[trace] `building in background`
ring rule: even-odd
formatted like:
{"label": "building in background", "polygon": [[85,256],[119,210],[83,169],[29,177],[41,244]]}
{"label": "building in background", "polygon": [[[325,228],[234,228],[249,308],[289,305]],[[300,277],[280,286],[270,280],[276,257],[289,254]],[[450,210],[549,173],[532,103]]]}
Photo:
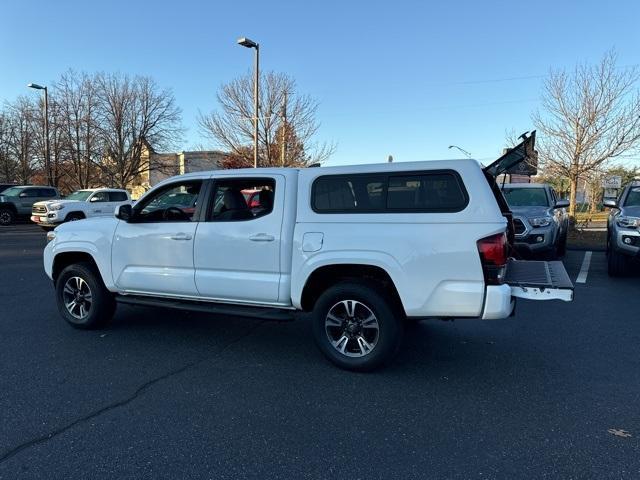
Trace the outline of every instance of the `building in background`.
{"label": "building in background", "polygon": [[224,152],[215,150],[205,151],[185,151],[173,153],[157,153],[147,141],[143,139],[144,147],[142,154],[142,159],[147,168],[128,188],[134,200],[138,198],[156,184],[169,177],[186,173],[219,169],[224,160],[228,155]]}

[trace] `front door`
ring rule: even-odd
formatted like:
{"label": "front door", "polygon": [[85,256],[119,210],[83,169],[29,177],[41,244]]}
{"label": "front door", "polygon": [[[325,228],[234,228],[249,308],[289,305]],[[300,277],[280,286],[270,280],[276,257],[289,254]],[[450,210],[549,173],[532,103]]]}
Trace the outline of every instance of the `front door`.
{"label": "front door", "polygon": [[110,208],[109,195],[107,191],[99,191],[94,193],[93,193],[89,199],[90,209],[91,216],[104,216],[108,214],[111,215],[114,213],[112,208]]}
{"label": "front door", "polygon": [[193,249],[197,223],[197,217],[203,181],[199,180],[184,180],[174,182],[152,192],[139,201],[133,209],[133,214],[130,222],[120,221],[116,230],[112,248],[112,267],[114,282],[120,290],[133,293],[154,293],[189,297],[197,295],[194,278]]}
{"label": "front door", "polygon": [[206,221],[200,223],[195,241],[194,258],[196,274],[196,284],[199,294],[204,298],[232,301],[258,303],[277,303],[279,299],[281,231],[283,219],[285,178],[281,175],[259,176],[238,178],[221,176],[215,179],[211,193]]}

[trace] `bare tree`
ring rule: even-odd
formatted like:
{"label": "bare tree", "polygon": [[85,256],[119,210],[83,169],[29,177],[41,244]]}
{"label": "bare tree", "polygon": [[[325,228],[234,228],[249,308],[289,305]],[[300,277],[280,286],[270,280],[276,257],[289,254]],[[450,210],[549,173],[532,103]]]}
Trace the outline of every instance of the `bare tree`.
{"label": "bare tree", "polygon": [[[260,76],[259,131],[258,140],[259,166],[306,166],[326,160],[335,151],[335,146],[327,143],[317,144],[313,139],[320,126],[316,118],[318,103],[309,96],[296,94],[296,85],[294,80],[286,74],[269,72]],[[200,115],[198,121],[202,132],[214,140],[220,147],[231,152],[226,167],[253,166],[253,122],[254,117],[253,78],[250,73],[221,86],[217,96],[221,111]]]}
{"label": "bare tree", "polygon": [[0,112],[0,182],[12,182],[16,180],[17,167],[17,163],[11,151],[12,129],[10,114],[4,110]]}
{"label": "bare tree", "polygon": [[607,53],[597,66],[579,65],[570,74],[564,71],[552,71],[545,83],[542,102],[542,112],[536,112],[533,116],[533,122],[542,136],[537,148],[543,163],[570,180],[570,215],[574,216],[576,211],[576,195],[579,179],[604,166],[610,160],[638,148],[640,138],[640,96],[635,86],[640,76],[638,69],[634,68],[619,69],[616,64],[616,54],[612,51]]}
{"label": "bare tree", "polygon": [[132,77],[118,74],[100,74],[95,77],[96,92],[98,100],[98,116],[99,134],[103,150],[99,166],[109,183],[124,188],[141,174],[156,166],[149,164],[148,158],[143,155],[145,141],[159,149],[170,148],[181,138],[182,130],[180,124],[181,116],[180,109],[176,106],[173,94],[168,90],[160,90],[150,77]]}
{"label": "bare tree", "polygon": [[15,163],[15,178],[19,183],[26,184],[31,181],[38,168],[35,134],[34,129],[34,105],[31,99],[24,96],[20,96],[13,102],[7,105],[8,121],[9,132],[8,137],[9,142],[8,147],[9,154],[13,159]]}
{"label": "bare tree", "polygon": [[69,164],[67,168],[69,177],[68,187],[72,188],[88,188],[94,185],[98,176],[98,165],[100,161],[101,143],[98,134],[98,107],[96,90],[94,86],[93,78],[85,73],[80,74],[70,71],[61,76],[60,80],[56,84],[56,98],[62,118],[63,142]]}

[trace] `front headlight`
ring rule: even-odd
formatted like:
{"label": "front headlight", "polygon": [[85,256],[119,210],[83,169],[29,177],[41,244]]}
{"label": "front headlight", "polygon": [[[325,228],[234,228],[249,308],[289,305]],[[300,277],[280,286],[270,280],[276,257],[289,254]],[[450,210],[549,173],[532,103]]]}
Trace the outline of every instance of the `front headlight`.
{"label": "front headlight", "polygon": [[636,217],[624,216],[620,216],[616,218],[616,222],[618,226],[625,228],[638,228],[640,225],[640,218]]}
{"label": "front headlight", "polygon": [[46,233],[47,242],[49,242],[53,241],[56,237],[56,235],[54,231],[50,231]]}
{"label": "front headlight", "polygon": [[53,211],[61,210],[65,207],[64,206],[63,204],[54,204],[50,206],[50,210],[55,210]]}
{"label": "front headlight", "polygon": [[528,219],[530,224],[534,227],[545,227],[551,224],[551,218],[547,217],[537,217],[535,218],[530,218]]}

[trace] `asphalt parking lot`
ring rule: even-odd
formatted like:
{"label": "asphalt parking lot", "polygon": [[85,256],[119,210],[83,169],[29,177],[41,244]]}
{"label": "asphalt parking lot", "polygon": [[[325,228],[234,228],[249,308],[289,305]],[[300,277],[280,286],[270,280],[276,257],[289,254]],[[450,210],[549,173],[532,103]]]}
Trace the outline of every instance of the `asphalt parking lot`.
{"label": "asphalt parking lot", "polygon": [[[0,478],[368,478],[510,478],[640,478],[640,277],[608,279],[604,253],[594,252],[584,282],[576,285],[575,302],[519,302],[515,318],[498,321],[459,320],[454,322],[424,321],[408,328],[404,350],[392,366],[370,375],[343,372],[328,364],[314,346],[306,319],[283,323],[120,306],[114,322],[103,331],[77,331],[67,326],[56,312],[52,287],[41,266],[44,233],[30,224],[0,229]],[[571,251],[564,262],[574,282],[583,264],[585,252]]]}

